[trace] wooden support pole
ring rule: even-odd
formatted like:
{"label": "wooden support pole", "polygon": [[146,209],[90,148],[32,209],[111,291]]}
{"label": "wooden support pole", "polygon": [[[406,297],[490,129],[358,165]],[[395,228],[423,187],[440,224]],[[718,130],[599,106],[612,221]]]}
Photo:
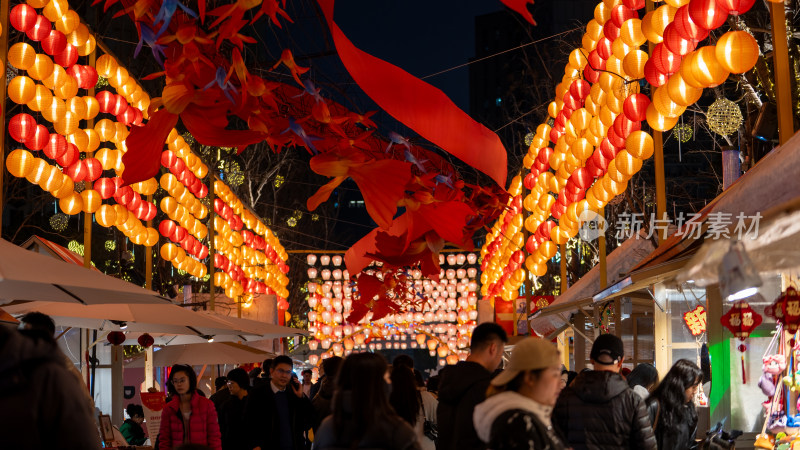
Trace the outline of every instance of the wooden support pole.
{"label": "wooden support pole", "polygon": [[725,334],[720,321],[723,314],[723,300],[717,284],[706,287],[707,299],[707,335],[711,364],[712,382],[709,394],[710,423],[715,423],[730,417],[731,407],[731,381],[730,340]]}
{"label": "wooden support pole", "polygon": [[[664,168],[663,139],[661,131],[652,130],[652,135],[654,143],[654,163],[656,194],[656,218],[662,220],[667,220],[666,205],[665,173]],[[665,227],[663,231],[659,231],[658,236],[658,241],[659,245],[665,241],[667,232]],[[646,12],[654,10],[654,4],[653,0],[646,0]],[[649,49],[648,53],[652,55],[655,46],[652,42],[648,42]],[[651,92],[651,100],[655,92],[655,88]]]}
{"label": "wooden support pole", "polygon": [[[586,368],[586,339],[576,337],[573,342],[574,354],[574,369],[572,370],[579,372],[585,368]],[[586,329],[585,325],[586,317],[582,312],[578,312],[575,316],[574,323],[575,329],[585,334]]]}
{"label": "wooden support pole", "polygon": [[[91,268],[92,240],[92,235],[93,213],[87,213],[86,211],[83,215],[84,221],[84,237],[83,241],[84,249],[84,267]],[[89,66],[94,67],[96,66],[96,50],[89,55]],[[84,181],[84,189],[92,189],[92,183],[89,181]],[[94,120],[87,120],[87,128],[93,128],[94,124]],[[94,97],[95,93],[94,87],[91,87],[88,91],[89,96]],[[93,152],[86,152],[86,157],[89,158],[93,156]]]}
{"label": "wooden support pole", "polygon": [[112,423],[116,424],[123,422],[124,400],[123,395],[124,391],[123,372],[123,345],[111,345],[111,389],[112,407],[111,414]]}
{"label": "wooden support pole", "polygon": [[655,366],[659,374],[659,378],[663,379],[671,367],[671,361],[669,348],[670,338],[670,317],[667,308],[666,290],[662,283],[654,285],[654,342]]}
{"label": "wooden support pole", "polygon": [[[2,163],[2,167],[0,167],[0,236],[2,236],[2,224],[4,201],[5,201],[4,194],[5,157],[6,151],[5,141],[6,133],[6,110],[7,84],[4,77],[4,82],[0,83],[0,96],[3,100],[0,103],[0,163]],[[0,62],[2,60],[4,67],[7,59],[9,28],[9,21],[10,1],[4,0],[0,3]]]}
{"label": "wooden support pole", "polygon": [[[598,227],[600,233],[598,239],[599,266],[600,276],[600,289],[602,290],[608,287],[607,266],[606,243],[605,232]],[[602,219],[605,219],[604,208],[600,208],[599,214]],[[598,223],[606,223],[604,220]]]}
{"label": "wooden support pole", "polygon": [[210,274],[209,281],[209,309],[214,312],[215,306],[215,268],[214,262],[215,256],[214,235],[215,237],[214,226],[215,212],[214,208],[215,192],[214,188],[215,178],[212,174],[210,178],[209,199],[211,207],[209,209],[208,235],[209,243],[209,264],[208,273]]}
{"label": "wooden support pole", "polygon": [[773,52],[773,57],[775,80],[775,92],[777,101],[778,117],[779,141],[781,145],[788,141],[794,133],[794,124],[792,108],[792,95],[790,81],[790,67],[789,63],[786,24],[785,7],[783,2],[778,3],[768,2],[770,9],[771,17]]}

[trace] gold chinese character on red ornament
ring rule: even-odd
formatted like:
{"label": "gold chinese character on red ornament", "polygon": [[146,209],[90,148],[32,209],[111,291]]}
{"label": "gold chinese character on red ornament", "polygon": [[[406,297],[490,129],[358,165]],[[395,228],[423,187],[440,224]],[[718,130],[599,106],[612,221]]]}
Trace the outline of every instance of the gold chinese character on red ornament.
{"label": "gold chinese character on red ornament", "polygon": [[693,310],[689,311],[684,314],[684,321],[693,336],[698,336],[706,331],[706,312],[703,306],[699,306]]}

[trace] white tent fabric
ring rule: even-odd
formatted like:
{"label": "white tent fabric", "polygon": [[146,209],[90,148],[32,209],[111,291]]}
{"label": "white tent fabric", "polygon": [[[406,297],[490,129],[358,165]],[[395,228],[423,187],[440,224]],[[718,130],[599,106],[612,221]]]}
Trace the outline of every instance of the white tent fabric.
{"label": "white tent fabric", "polygon": [[[203,343],[180,345],[170,345],[154,351],[153,356],[153,366],[158,367],[170,366],[174,364],[202,365],[207,364],[239,364],[259,362],[276,355],[265,351],[239,344],[226,342],[214,342],[210,343]],[[139,357],[126,364],[125,367],[132,368],[144,367],[144,357]]]}
{"label": "white tent fabric", "polygon": [[168,304],[170,300],[144,288],[132,284],[77,265],[58,260],[17,246],[5,240],[0,239],[0,305],[19,300],[31,300],[91,305],[92,304],[129,303],[155,303]]}

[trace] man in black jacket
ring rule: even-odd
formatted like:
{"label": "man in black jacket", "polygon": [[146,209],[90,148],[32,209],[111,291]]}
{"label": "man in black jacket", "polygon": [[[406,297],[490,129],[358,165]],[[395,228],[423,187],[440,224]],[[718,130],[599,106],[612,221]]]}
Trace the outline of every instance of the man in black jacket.
{"label": "man in black jacket", "polygon": [[248,401],[245,407],[245,420],[251,433],[254,450],[305,450],[304,432],[310,428],[313,415],[310,401],[303,393],[302,386],[296,380],[292,380],[292,372],[293,362],[289,356],[281,355],[273,359],[271,365],[269,383],[265,386],[254,387],[248,394]]}
{"label": "man in black jacket", "polygon": [[625,379],[619,374],[623,361],[624,349],[622,341],[616,336],[604,333],[595,340],[590,355],[594,370],[580,373],[569,387],[563,389],[553,412],[553,424],[558,427],[567,440],[567,444],[576,450],[587,449],[656,449],[656,442],[647,410],[641,397],[630,389]]}
{"label": "man in black jacket", "polygon": [[475,328],[472,335],[470,348],[471,352],[466,361],[460,362],[454,366],[446,366],[440,373],[441,377],[439,391],[437,417],[439,436],[436,447],[440,450],[485,449],[486,445],[479,439],[473,425],[473,411],[476,405],[485,400],[485,395],[494,371],[500,366],[507,337],[503,328],[495,323],[482,323]]}

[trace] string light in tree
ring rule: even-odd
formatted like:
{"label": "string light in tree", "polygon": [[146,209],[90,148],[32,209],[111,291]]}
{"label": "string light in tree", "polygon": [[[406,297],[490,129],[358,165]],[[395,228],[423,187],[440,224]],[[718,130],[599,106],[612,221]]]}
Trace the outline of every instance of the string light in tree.
{"label": "string light in tree", "polygon": [[675,127],[673,132],[676,138],[679,142],[684,143],[688,142],[692,138],[693,134],[693,130],[691,126],[687,124],[682,124]]}
{"label": "string light in tree", "polygon": [[68,215],[61,213],[57,213],[50,217],[49,221],[50,225],[55,231],[60,232],[64,231],[68,225]]}

